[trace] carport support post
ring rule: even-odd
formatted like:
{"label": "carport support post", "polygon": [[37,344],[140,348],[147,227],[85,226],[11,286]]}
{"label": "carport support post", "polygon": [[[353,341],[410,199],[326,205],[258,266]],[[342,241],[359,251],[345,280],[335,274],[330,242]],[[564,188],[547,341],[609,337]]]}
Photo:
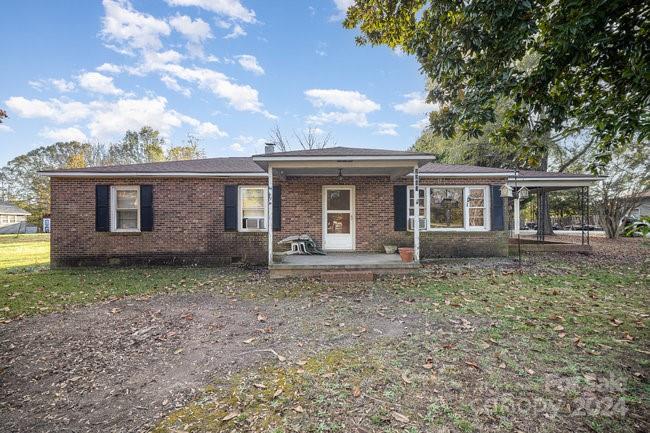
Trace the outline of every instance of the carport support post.
{"label": "carport support post", "polygon": [[416,165],[413,172],[414,206],[414,261],[419,264],[420,258],[420,219],[419,212],[420,214],[419,195],[419,173],[418,166]]}
{"label": "carport support post", "polygon": [[272,265],[273,261],[273,173],[271,164],[269,162],[268,169],[268,177],[267,200],[267,219],[268,247],[268,265]]}

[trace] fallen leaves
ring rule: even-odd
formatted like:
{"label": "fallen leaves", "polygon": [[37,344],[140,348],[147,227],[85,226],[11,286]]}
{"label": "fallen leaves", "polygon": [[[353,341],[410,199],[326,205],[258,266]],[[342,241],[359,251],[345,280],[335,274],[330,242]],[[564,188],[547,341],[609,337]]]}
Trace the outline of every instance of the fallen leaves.
{"label": "fallen leaves", "polygon": [[392,417],[397,421],[405,424],[409,422],[410,420],[407,416],[398,412],[394,411],[392,411],[391,414]]}
{"label": "fallen leaves", "polygon": [[229,421],[239,416],[240,414],[241,413],[235,411],[229,413],[221,419],[223,420],[221,421]]}

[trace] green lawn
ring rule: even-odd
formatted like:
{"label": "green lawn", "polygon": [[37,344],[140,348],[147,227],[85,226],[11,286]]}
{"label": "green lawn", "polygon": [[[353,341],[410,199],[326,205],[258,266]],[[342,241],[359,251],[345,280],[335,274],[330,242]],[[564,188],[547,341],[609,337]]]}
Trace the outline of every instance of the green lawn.
{"label": "green lawn", "polygon": [[4,272],[8,269],[17,267],[28,266],[41,266],[49,264],[49,255],[50,251],[49,240],[49,235],[45,234],[40,234],[26,235],[0,235],[0,272]]}
{"label": "green lawn", "polygon": [[[543,269],[499,272],[477,269],[438,273],[424,272],[416,278],[391,278],[378,282],[373,290],[393,293],[395,305],[409,305],[412,312],[430,319],[431,333],[414,333],[407,338],[326,350],[295,364],[271,364],[236,374],[228,380],[219,379],[190,404],[172,413],[154,429],[154,433],[191,432],[343,432],[347,431],[372,432],[507,432],[534,431],[637,432],[649,425],[647,415],[650,408],[650,390],[647,380],[650,370],[648,276],[644,268],[632,266],[593,266],[586,260],[582,265],[548,262],[548,272]],[[390,305],[383,314],[391,315]]]}
{"label": "green lawn", "polygon": [[219,272],[213,268],[176,267],[93,268],[49,269],[49,235],[2,235],[0,239],[0,322],[23,316],[54,311],[69,306],[88,303],[130,295],[186,290],[191,290],[205,284],[216,278],[225,283],[229,281],[237,281],[244,278],[243,274],[235,269],[224,272]]}
{"label": "green lawn", "polygon": [[[490,266],[428,266],[414,276],[385,277],[370,285],[333,286],[313,281],[271,281],[256,271],[222,268],[167,267],[48,269],[48,237],[0,237],[0,322],[77,305],[130,295],[166,292],[210,290],[234,298],[270,298],[281,305],[284,298],[304,299],[305,304],[336,299],[338,311],[350,310],[367,295],[381,298],[384,307],[375,313],[385,316],[417,315],[429,324],[398,339],[385,338],[325,348],[298,361],[273,361],[224,376],[206,386],[192,403],[171,412],[153,428],[156,433],[187,432],[425,432],[510,432],[527,431],[626,432],[649,431],[650,395],[650,330],[648,244],[625,239],[607,244],[592,256],[536,256],[519,269]],[[316,339],[323,335],[346,338],[347,327],[317,325],[332,320],[328,317],[311,317],[319,334],[304,337]]]}

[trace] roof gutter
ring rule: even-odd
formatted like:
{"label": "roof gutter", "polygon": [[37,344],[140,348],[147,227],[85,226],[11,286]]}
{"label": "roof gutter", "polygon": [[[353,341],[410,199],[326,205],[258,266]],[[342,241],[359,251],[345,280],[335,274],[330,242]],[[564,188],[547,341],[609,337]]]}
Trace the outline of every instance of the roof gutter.
{"label": "roof gutter", "polygon": [[[513,173],[461,173],[443,172],[439,173],[431,172],[427,172],[425,173],[419,173],[419,177],[449,177],[447,178],[464,177],[507,177],[513,175]],[[414,175],[410,173],[406,176],[411,177]]]}
{"label": "roof gutter", "polygon": [[268,173],[212,173],[182,172],[85,172],[87,171],[80,172],[68,171],[64,172],[52,171],[42,171],[37,173],[42,176],[59,177],[205,177],[253,177],[268,178]]}
{"label": "roof gutter", "polygon": [[254,156],[252,161],[259,162],[272,162],[301,161],[381,161],[391,161],[400,160],[404,161],[421,160],[432,161],[436,158],[432,156],[413,155],[411,156],[343,156],[311,156],[307,157],[295,156],[272,156],[272,154],[268,156]]}

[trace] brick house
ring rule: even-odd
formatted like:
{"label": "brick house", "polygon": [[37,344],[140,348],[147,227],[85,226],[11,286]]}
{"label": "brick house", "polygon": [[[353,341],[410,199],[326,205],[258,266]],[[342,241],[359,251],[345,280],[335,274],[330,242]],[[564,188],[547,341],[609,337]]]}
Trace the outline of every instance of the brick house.
{"label": "brick house", "polygon": [[[281,249],[277,242],[288,236],[308,234],[325,250],[362,253],[381,252],[385,243],[414,247],[415,263],[422,257],[505,256],[509,251],[501,187],[513,184],[513,170],[470,166],[437,164],[431,155],[416,152],[337,147],[313,150],[273,152],[273,145],[267,145],[266,153],[249,157],[218,158],[50,171],[41,173],[51,177],[51,261],[53,266],[132,263],[186,263],[225,264],[240,262],[268,264],[271,268],[280,266],[275,254]],[[591,176],[522,171],[516,180],[522,183],[538,180],[552,186],[562,184],[588,185],[596,180]]]}

